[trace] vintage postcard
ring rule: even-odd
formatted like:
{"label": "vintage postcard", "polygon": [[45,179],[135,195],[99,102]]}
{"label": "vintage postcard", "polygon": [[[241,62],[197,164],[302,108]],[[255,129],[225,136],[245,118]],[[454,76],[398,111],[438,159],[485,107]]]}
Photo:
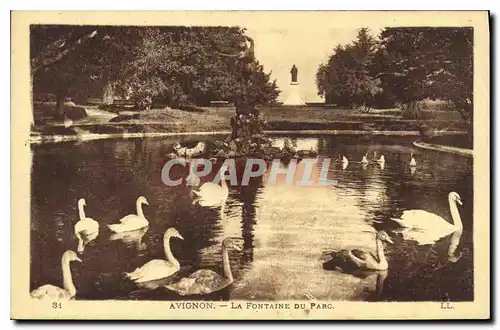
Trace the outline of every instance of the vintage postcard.
{"label": "vintage postcard", "polygon": [[45,12],[12,12],[12,146],[11,317],[15,319],[217,320],[335,320],[490,319],[490,120],[489,13],[485,11],[465,12],[277,12],[199,11],[139,12]]}

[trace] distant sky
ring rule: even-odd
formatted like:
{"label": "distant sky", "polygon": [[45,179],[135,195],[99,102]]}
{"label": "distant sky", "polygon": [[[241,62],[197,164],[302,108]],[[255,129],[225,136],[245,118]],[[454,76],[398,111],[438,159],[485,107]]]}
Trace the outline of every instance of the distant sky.
{"label": "distant sky", "polygon": [[[277,84],[282,92],[279,98],[281,101],[285,99],[289,91],[290,75],[290,69],[294,63],[298,69],[298,81],[300,85],[300,90],[303,100],[307,102],[315,102],[322,101],[321,97],[317,95],[317,90],[315,82],[316,71],[320,63],[326,62],[336,44],[350,43],[356,38],[357,28],[333,28],[326,26],[311,24],[300,24],[295,23],[278,26],[267,26],[263,24],[246,26],[248,35],[255,40],[255,56],[263,66],[266,72],[272,71],[272,77],[277,80]],[[370,28],[373,34],[379,34],[380,27]]]}

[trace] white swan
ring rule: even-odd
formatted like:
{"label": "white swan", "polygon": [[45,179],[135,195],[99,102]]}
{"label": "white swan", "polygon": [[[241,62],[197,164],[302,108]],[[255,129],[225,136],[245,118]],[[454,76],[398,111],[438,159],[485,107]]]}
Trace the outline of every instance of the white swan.
{"label": "white swan", "polygon": [[377,161],[380,165],[385,164],[385,159],[384,155],[381,155],[379,159]]}
{"label": "white swan", "polygon": [[79,216],[80,220],[75,224],[74,228],[75,234],[79,242],[77,250],[80,253],[84,251],[84,245],[94,239],[98,236],[99,228],[98,222],[91,218],[86,217],[84,209],[86,205],[85,199],[82,198],[78,200],[78,206]]}
{"label": "white swan", "polygon": [[410,167],[416,167],[417,165],[415,158],[412,156],[415,154],[411,153],[411,160],[409,164]]}
{"label": "white swan", "polygon": [[449,234],[458,230],[462,230],[463,226],[457,204],[463,205],[459,194],[455,192],[449,192],[448,199],[453,222],[454,223],[450,223],[438,215],[422,210],[410,210],[404,211],[400,219],[391,218],[405,229],[402,232],[405,239],[411,239],[415,240],[421,244],[432,244],[441,238]]}
{"label": "white swan", "polygon": [[132,272],[125,274],[128,278],[137,283],[141,283],[168,277],[179,271],[180,265],[173,255],[170,248],[170,238],[175,237],[179,239],[184,239],[175,228],[169,228],[164,235],[163,241],[166,260],[160,259],[155,259],[148,262],[141,267],[137,268]]}
{"label": "white swan", "polygon": [[143,228],[148,226],[149,224],[148,220],[145,217],[142,208],[142,204],[149,205],[145,197],[141,196],[136,201],[137,214],[128,215],[119,220],[121,222],[118,224],[107,225],[109,229],[114,232],[122,232],[135,230]]}
{"label": "white swan", "polygon": [[221,176],[221,185],[216,184],[211,182],[206,182],[200,187],[198,191],[192,189],[192,191],[197,197],[193,204],[197,203],[202,206],[213,206],[220,205],[224,204],[227,198],[229,193],[229,189],[223,175],[228,168],[227,166],[222,166],[219,172]]}
{"label": "white swan", "polygon": [[65,128],[68,128],[72,126],[73,124],[73,120],[69,118],[68,118],[66,113],[64,113],[64,119],[63,123]]}
{"label": "white swan", "polygon": [[208,294],[222,289],[230,285],[234,281],[229,262],[228,249],[232,248],[238,251],[243,250],[240,246],[233,242],[231,238],[226,238],[222,243],[222,249],[223,269],[224,275],[222,276],[212,270],[202,269],[195,272],[189,276],[181,279],[179,282],[165,286],[168,290],[176,291],[180,296],[191,295],[197,295]]}
{"label": "white swan", "polygon": [[35,299],[65,300],[73,299],[76,294],[76,289],[73,282],[70,267],[70,262],[73,261],[83,262],[77,255],[74,251],[69,250],[64,252],[61,259],[62,272],[63,276],[63,288],[48,284],[41,286],[30,293],[31,297]]}
{"label": "white swan", "polygon": [[342,156],[342,168],[344,171],[347,167],[349,162],[347,158],[344,156]]}
{"label": "white swan", "polygon": [[364,164],[368,164],[367,154],[365,154],[362,158],[361,163]]}
{"label": "white swan", "polygon": [[204,142],[198,142],[194,148],[190,148],[184,147],[179,143],[176,143],[173,148],[175,152],[176,152],[178,156],[182,156],[191,158],[192,157],[196,157],[201,155],[205,152],[206,148],[206,143]]}

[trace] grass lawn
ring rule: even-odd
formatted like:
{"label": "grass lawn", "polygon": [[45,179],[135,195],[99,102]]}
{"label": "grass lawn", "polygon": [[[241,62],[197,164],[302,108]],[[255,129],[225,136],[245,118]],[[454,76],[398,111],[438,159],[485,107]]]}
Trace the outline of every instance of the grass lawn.
{"label": "grass lawn", "polygon": [[[99,133],[140,132],[191,132],[214,131],[230,131],[230,117],[235,113],[235,109],[230,107],[216,107],[202,108],[198,111],[173,109],[167,108],[142,111],[135,111],[127,110],[113,113],[107,112],[110,116],[106,118],[104,110],[95,111],[95,107],[87,107],[88,116],[84,119],[74,121],[74,126],[62,132],[61,127],[62,123],[49,122],[37,128],[43,134],[75,134],[80,132]],[[309,106],[305,107],[278,106],[274,107],[261,107],[261,112],[267,121],[269,130],[403,130],[417,130],[421,121],[402,119],[399,109],[374,110],[369,113],[362,113],[351,110]],[[434,129],[463,130],[464,126],[458,113],[451,111],[437,111],[435,119],[425,122]],[[57,132],[53,129],[57,127]]]}

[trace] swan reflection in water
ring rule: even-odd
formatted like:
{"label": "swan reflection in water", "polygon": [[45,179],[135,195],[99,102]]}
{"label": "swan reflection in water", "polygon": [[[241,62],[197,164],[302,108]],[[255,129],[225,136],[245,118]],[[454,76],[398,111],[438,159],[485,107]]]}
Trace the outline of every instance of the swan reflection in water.
{"label": "swan reflection in water", "polygon": [[461,229],[454,232],[451,238],[450,243],[448,250],[448,260],[451,262],[455,263],[459,260],[460,260],[463,255],[463,253],[461,252],[457,254],[456,251],[459,245],[461,237],[462,237],[463,231],[462,229]]}
{"label": "swan reflection in water", "polygon": [[410,167],[410,175],[413,176],[416,172],[416,167]]}
{"label": "swan reflection in water", "polygon": [[[146,155],[134,153],[108,159],[96,156],[116,145],[114,141],[101,142],[93,148],[90,142],[76,154],[73,146],[66,149],[63,144],[57,151],[71,158],[75,153],[78,161],[68,163],[63,172],[56,175],[40,164],[50,164],[50,158],[58,154],[51,150],[38,149],[34,155],[38,157],[33,172],[34,187],[39,191],[55,180],[63,185],[61,177],[74,176],[68,189],[72,194],[58,194],[63,189],[54,189],[45,200],[32,199],[32,207],[35,212],[31,223],[33,237],[44,238],[32,241],[35,246],[31,266],[31,290],[49,281],[60,273],[49,269],[59,268],[60,260],[52,258],[49,252],[58,241],[67,242],[76,253],[76,242],[68,228],[67,211],[46,207],[61,204],[72,204],[92,176],[101,191],[123,200],[136,200],[136,190],[144,189],[143,195],[151,195],[166,202],[154,208],[154,214],[166,216],[166,220],[139,231],[118,233],[109,239],[124,241],[109,243],[107,232],[86,254],[86,271],[82,273],[93,280],[86,282],[79,273],[77,277],[81,299],[127,299],[142,285],[119,279],[123,272],[130,271],[147,257],[146,251],[152,248],[148,237],[158,237],[167,226],[176,225],[187,238],[195,238],[188,249],[179,249],[181,265],[193,263],[192,269],[183,272],[182,266],[177,276],[145,284],[147,290],[156,291],[137,295],[141,298],[180,299],[175,293],[167,294],[166,286],[179,281],[200,268],[212,269],[222,275],[219,248],[223,237],[236,236],[244,238],[247,253],[232,260],[237,282],[227,290],[231,299],[244,299],[254,297],[265,300],[299,298],[298,291],[307,291],[318,299],[366,300],[367,294],[362,291],[366,286],[391,300],[426,299],[440,295],[430,290],[413,295],[408,288],[423,283],[440,281],[439,291],[453,294],[453,299],[470,299],[472,291],[461,293],[461,288],[470,288],[473,279],[470,272],[471,258],[466,251],[473,246],[469,230],[460,238],[459,231],[439,241],[438,257],[439,266],[449,259],[445,269],[438,274],[427,258],[421,259],[427,249],[412,243],[397,244],[387,252],[391,276],[383,271],[368,271],[362,279],[344,272],[322,270],[320,259],[324,249],[367,248],[375,253],[373,240],[364,239],[360,229],[383,229],[392,231],[396,224],[387,224],[385,220],[402,210],[431,205],[430,209],[447,218],[445,199],[441,201],[434,197],[453,189],[458,183],[470,186],[469,172],[472,162],[459,160],[447,155],[433,155],[428,162],[420,161],[413,177],[409,176],[413,169],[395,162],[398,158],[396,152],[385,151],[386,146],[380,147],[386,152],[388,169],[380,170],[381,165],[368,156],[369,163],[365,171],[363,164],[356,164],[370,145],[361,143],[344,147],[336,139],[321,149],[323,158],[334,158],[338,150],[354,160],[343,174],[341,160],[332,163],[328,170],[328,179],[339,183],[334,187],[307,187],[263,184],[258,191],[259,198],[243,198],[238,188],[230,188],[229,204],[222,202],[222,207],[226,206],[228,220],[218,220],[216,212],[191,205],[194,196],[187,196],[192,187],[165,188],[162,182],[147,175],[134,176],[130,166],[139,164],[138,173],[150,173],[151,168],[131,157],[152,159],[150,164],[156,164],[157,144]],[[112,190],[106,178],[130,184],[130,189]],[[98,219],[107,219],[109,210],[96,208],[90,215]],[[425,277],[412,277],[416,268],[431,269]],[[124,150],[134,150],[135,143],[128,141]],[[417,251],[416,262],[408,259],[413,249]],[[463,216],[471,220],[471,208],[467,208]],[[128,254],[126,258],[116,258],[117,247],[121,255]],[[473,189],[467,189],[464,197],[471,197]],[[137,255],[136,249],[144,249],[146,243],[149,247]],[[371,219],[382,220],[378,225],[373,225]],[[406,153],[407,147],[398,145],[399,150]],[[425,177],[426,173],[436,173],[434,178]],[[51,216],[54,221],[38,221]],[[180,216],[190,221],[177,222]],[[435,163],[447,164],[436,168]],[[125,249],[125,244],[133,247]],[[84,161],[88,168],[81,165]]]}
{"label": "swan reflection in water", "polygon": [[78,251],[78,253],[82,253],[84,250],[84,248],[97,238],[99,234],[99,232],[92,232],[94,233],[86,234],[80,233],[77,237],[78,241],[79,241],[77,249]]}
{"label": "swan reflection in water", "polygon": [[145,250],[147,247],[146,243],[142,242],[143,237],[147,231],[148,231],[149,227],[145,227],[143,228],[131,231],[113,233],[109,238],[110,241],[121,240],[126,246],[135,248],[139,251]]}
{"label": "swan reflection in water", "polygon": [[367,300],[380,300],[384,288],[384,284],[386,279],[388,275],[388,270],[380,270],[358,269],[342,269],[337,267],[333,268],[331,263],[325,262],[323,265],[323,269],[330,270],[345,274],[350,275],[363,281],[365,287],[363,292],[368,294]]}

